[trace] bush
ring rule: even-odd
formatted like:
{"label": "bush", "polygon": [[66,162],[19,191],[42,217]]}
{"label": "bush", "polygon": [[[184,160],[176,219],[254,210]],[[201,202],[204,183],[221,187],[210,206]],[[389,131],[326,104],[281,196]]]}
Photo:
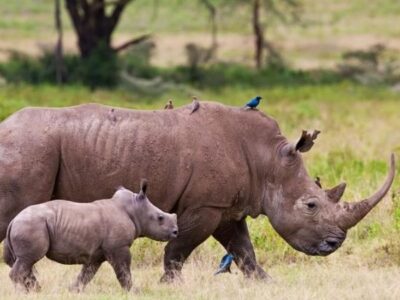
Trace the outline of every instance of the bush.
{"label": "bush", "polygon": [[[119,67],[117,55],[108,51],[103,47],[99,47],[89,58],[83,59],[75,55],[64,55],[64,82],[70,84],[83,84],[92,88],[101,87],[112,87],[118,84],[119,78]],[[28,56],[18,52],[13,52],[8,61],[0,64],[0,73],[8,82],[15,83],[24,83],[37,84],[47,83],[56,84],[56,68],[54,56],[53,52],[47,51],[37,58]]]}

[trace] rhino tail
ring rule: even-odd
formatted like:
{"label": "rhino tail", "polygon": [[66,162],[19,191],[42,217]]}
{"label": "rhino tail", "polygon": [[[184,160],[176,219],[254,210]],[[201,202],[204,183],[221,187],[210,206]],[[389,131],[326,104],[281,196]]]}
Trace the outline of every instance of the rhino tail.
{"label": "rhino tail", "polygon": [[7,229],[6,239],[4,241],[4,251],[3,256],[5,263],[11,267],[13,266],[16,260],[16,257],[14,252],[12,246],[10,238],[10,233],[12,225],[12,223],[10,223]]}

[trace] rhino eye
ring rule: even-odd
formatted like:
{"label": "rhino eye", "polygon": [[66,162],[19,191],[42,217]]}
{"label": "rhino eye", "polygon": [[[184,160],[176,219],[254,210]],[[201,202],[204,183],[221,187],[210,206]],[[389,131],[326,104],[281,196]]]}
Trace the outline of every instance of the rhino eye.
{"label": "rhino eye", "polygon": [[158,215],[158,217],[157,218],[159,222],[162,222],[164,220],[164,216],[162,215]]}
{"label": "rhino eye", "polygon": [[312,210],[316,208],[316,204],[313,202],[309,202],[306,204],[309,209]]}

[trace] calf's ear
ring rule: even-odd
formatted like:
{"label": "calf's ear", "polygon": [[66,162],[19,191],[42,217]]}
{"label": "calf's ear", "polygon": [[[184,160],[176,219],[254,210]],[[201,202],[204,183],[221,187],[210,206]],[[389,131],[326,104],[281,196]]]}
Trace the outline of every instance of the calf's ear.
{"label": "calf's ear", "polygon": [[296,142],[295,150],[298,151],[302,152],[306,152],[310,150],[314,144],[314,141],[317,137],[320,132],[319,130],[314,130],[312,134],[307,132],[308,131],[303,130],[302,133],[301,137],[297,143]]}
{"label": "calf's ear", "polygon": [[139,194],[144,196],[145,194],[146,196],[147,186],[148,184],[146,179],[142,179],[140,185],[140,192]]}

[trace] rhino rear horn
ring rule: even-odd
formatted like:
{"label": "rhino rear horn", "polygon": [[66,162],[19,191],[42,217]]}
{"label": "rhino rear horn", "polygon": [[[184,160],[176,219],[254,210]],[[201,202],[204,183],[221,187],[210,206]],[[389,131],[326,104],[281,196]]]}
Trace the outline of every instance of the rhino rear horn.
{"label": "rhino rear horn", "polygon": [[312,147],[314,144],[314,140],[316,139],[320,132],[319,130],[314,130],[312,134],[307,132],[308,131],[303,130],[302,133],[302,135],[298,142],[297,142],[295,147],[296,151],[305,152],[309,151]]}
{"label": "rhino rear horn", "polygon": [[329,189],[325,190],[329,200],[335,203],[336,203],[340,200],[344,193],[346,187],[346,183],[343,182],[336,186],[331,189]]}

